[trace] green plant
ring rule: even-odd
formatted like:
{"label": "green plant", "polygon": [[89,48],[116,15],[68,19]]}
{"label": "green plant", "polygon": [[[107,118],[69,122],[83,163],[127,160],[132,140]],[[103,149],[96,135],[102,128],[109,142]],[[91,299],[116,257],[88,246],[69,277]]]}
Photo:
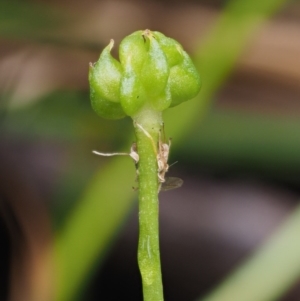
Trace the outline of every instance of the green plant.
{"label": "green plant", "polygon": [[113,46],[113,41],[104,49],[99,59],[95,64],[91,64],[89,76],[92,107],[101,117],[112,119],[118,119],[129,115],[133,120],[137,142],[133,146],[130,154],[137,165],[137,175],[139,187],[139,222],[140,228],[138,248],[138,261],[143,283],[144,300],[163,300],[159,247],[158,202],[158,194],[162,185],[166,181],[165,174],[168,170],[168,157],[170,144],[162,140],[163,123],[162,112],[168,108],[179,104],[196,96],[201,88],[200,78],[197,71],[188,55],[178,42],[159,33],[147,30],[135,32],[127,37],[121,42],[119,50],[120,62],[113,58],[110,53]]}

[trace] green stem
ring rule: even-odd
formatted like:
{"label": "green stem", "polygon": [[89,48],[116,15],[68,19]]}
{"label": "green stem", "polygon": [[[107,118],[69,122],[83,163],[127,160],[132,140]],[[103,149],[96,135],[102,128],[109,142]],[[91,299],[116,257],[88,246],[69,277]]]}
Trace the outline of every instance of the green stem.
{"label": "green stem", "polygon": [[163,292],[159,246],[159,224],[158,220],[159,216],[157,162],[157,147],[159,136],[159,132],[162,125],[162,117],[160,112],[155,112],[151,110],[143,110],[139,115],[134,118],[137,143],[137,148],[139,156],[138,170],[139,190],[139,232],[138,255],[138,262],[142,279],[144,301],[163,301]]}

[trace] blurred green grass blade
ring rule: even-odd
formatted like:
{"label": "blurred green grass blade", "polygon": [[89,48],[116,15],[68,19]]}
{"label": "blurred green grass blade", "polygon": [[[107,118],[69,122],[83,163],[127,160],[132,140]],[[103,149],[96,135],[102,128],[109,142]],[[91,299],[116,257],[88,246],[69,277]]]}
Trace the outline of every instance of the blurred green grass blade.
{"label": "blurred green grass blade", "polygon": [[175,146],[180,140],[194,125],[195,121],[201,120],[208,110],[212,102],[213,95],[225,81],[233,70],[238,59],[259,28],[272,14],[278,10],[285,1],[283,0],[235,0],[229,2],[211,32],[202,40],[201,45],[195,54],[194,61],[199,71],[202,78],[202,88],[198,96],[193,100],[182,104],[174,108],[167,110],[165,114],[165,122],[168,134],[175,138],[173,142]]}
{"label": "blurred green grass blade", "polygon": [[300,207],[299,205],[286,222],[270,239],[267,243],[263,246],[241,267],[231,274],[221,285],[205,298],[198,300],[205,301],[266,301],[277,300],[295,281],[300,275],[300,242],[299,238],[300,228]]}
{"label": "blurred green grass blade", "polygon": [[58,235],[55,248],[56,254],[56,296],[55,300],[60,301],[74,300],[76,296],[82,288],[85,280],[94,268],[96,262],[104,256],[112,239],[116,234],[116,230],[120,228],[121,222],[128,213],[132,205],[132,201],[134,194],[132,187],[135,178],[132,161],[128,158],[120,157],[114,157],[105,169],[98,172],[93,179],[79,202],[66,221],[65,226]]}

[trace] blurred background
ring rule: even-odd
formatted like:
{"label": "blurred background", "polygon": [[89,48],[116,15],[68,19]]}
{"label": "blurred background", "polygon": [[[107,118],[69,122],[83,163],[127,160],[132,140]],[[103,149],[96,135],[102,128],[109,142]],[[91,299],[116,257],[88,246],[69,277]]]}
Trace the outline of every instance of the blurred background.
{"label": "blurred background", "polygon": [[[90,153],[94,149],[104,152],[127,151],[134,138],[130,118],[117,121],[103,120],[92,111],[89,101],[88,64],[97,60],[101,51],[112,37],[115,41],[113,53],[117,58],[118,43],[127,35],[141,29],[157,30],[179,41],[193,58],[203,80],[203,88],[197,98],[167,111],[165,115],[165,134],[173,138],[170,163],[177,161],[168,174],[184,179],[184,187],[160,194],[161,252],[165,300],[184,301],[198,300],[231,301],[300,300],[300,250],[300,218],[296,216],[300,193],[300,1],[266,0],[115,1],[1,0],[0,5],[0,254],[0,300],[18,301],[87,300],[143,300],[136,257],[138,232],[137,193],[131,189],[135,184],[135,170],[131,160],[125,157],[101,158]],[[251,282],[237,284],[240,278],[234,272],[242,269],[247,273],[254,266],[260,249],[267,248],[275,261],[261,260]],[[279,241],[286,231],[281,231],[284,226],[295,233],[284,240],[283,249],[272,247],[272,242]],[[233,287],[231,296],[223,295],[224,282]]]}

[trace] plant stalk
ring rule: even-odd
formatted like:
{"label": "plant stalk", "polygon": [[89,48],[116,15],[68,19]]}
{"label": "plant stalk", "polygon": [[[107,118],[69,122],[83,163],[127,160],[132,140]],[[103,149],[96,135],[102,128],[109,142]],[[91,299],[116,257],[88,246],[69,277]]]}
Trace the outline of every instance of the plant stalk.
{"label": "plant stalk", "polygon": [[138,263],[142,279],[144,301],[163,301],[163,292],[160,257],[159,246],[159,210],[158,191],[159,187],[158,183],[157,148],[159,136],[159,132],[162,126],[162,117],[160,112],[155,112],[151,110],[144,110],[134,118],[135,131],[137,142],[137,148],[139,156],[138,169],[139,195],[139,231],[138,254]]}

